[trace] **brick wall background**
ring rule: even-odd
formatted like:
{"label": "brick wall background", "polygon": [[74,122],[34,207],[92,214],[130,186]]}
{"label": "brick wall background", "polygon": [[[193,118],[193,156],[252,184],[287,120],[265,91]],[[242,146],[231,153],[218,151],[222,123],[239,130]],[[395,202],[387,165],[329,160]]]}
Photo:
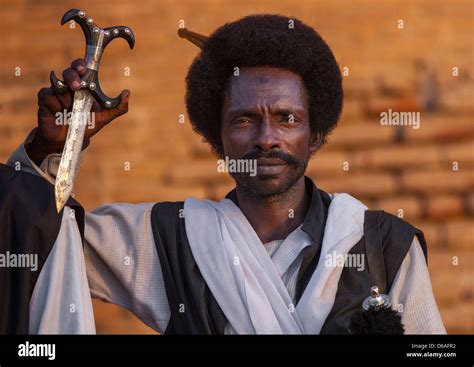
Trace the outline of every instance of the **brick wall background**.
{"label": "brick wall background", "polygon": [[[77,197],[88,210],[105,203],[181,200],[188,196],[219,199],[233,186],[228,176],[216,173],[216,160],[191,128],[188,120],[183,124],[178,123],[178,116],[184,112],[184,80],[188,66],[198,51],[195,46],[177,37],[178,21],[183,19],[189,29],[206,35],[224,23],[252,13],[269,12],[295,16],[317,29],[333,49],[341,68],[349,67],[349,74],[344,77],[345,107],[339,126],[324,147],[310,163],[308,173],[326,192],[350,192],[372,208],[381,208],[403,217],[423,230],[428,242],[430,256],[429,265],[435,293],[448,333],[474,333],[473,228],[474,195],[473,52],[473,3],[467,0],[443,1],[290,1],[146,0],[136,1],[124,0],[104,1],[0,0],[2,44],[0,51],[0,161],[4,162],[36,124],[36,92],[49,83],[49,72],[54,69],[58,75],[74,59],[83,55],[84,43],[82,31],[58,24],[62,15],[68,8],[80,8],[91,14],[100,26],[124,24],[134,29],[137,41],[132,53],[123,41],[113,42],[104,54],[101,70],[101,85],[108,95],[117,95],[123,87],[131,90],[130,112],[96,136],[82,165],[76,188]],[[127,311],[115,306],[94,301],[98,333],[144,333],[153,332]],[[381,126],[379,113],[390,108],[394,111],[421,111],[421,128]],[[429,95],[433,85],[439,85],[440,107],[436,112],[428,112],[422,103]],[[124,170],[125,161],[130,163],[130,171]],[[123,75],[126,67],[130,68],[130,76]],[[21,75],[14,75],[17,67],[21,68]],[[458,67],[458,75],[453,75],[453,67]]]}

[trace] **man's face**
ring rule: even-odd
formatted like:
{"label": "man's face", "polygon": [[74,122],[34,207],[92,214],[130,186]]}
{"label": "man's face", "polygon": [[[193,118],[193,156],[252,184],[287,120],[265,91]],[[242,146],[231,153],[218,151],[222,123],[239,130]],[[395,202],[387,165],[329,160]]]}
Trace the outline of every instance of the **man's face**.
{"label": "man's face", "polygon": [[318,147],[318,141],[310,129],[307,92],[301,77],[291,71],[270,67],[241,68],[239,76],[232,76],[224,98],[221,119],[222,152],[231,159],[257,159],[257,174],[253,177],[248,173],[231,173],[239,188],[253,195],[267,197],[281,195],[290,189],[304,174],[310,156]]}

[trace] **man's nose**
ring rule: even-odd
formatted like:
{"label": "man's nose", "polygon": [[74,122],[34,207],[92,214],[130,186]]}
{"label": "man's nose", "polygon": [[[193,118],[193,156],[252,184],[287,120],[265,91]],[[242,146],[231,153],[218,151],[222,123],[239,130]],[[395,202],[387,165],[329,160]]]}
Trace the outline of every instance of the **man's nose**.
{"label": "man's nose", "polygon": [[258,131],[257,129],[257,136],[255,142],[255,147],[259,148],[266,151],[278,148],[277,149],[281,148],[280,143],[280,139],[276,125],[271,123],[269,119],[266,118],[261,121]]}

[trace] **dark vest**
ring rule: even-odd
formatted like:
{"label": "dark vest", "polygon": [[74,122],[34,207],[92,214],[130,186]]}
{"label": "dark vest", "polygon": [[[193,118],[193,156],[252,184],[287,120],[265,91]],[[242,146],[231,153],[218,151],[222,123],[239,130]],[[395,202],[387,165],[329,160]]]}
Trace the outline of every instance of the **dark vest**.
{"label": "dark vest", "polygon": [[[227,320],[206,284],[192,255],[186,233],[183,212],[184,202],[161,202],[153,206],[151,218],[153,234],[162,269],[171,315],[165,334],[223,334]],[[339,281],[334,304],[321,330],[321,334],[348,334],[348,328],[351,317],[361,310],[362,301],[369,295],[370,286],[377,285],[382,293],[388,293],[398,270],[410,247],[416,234],[426,257],[426,245],[422,232],[399,218],[383,211],[366,210],[364,221],[364,235],[356,245],[348,253],[365,255],[365,270],[359,271],[354,267],[344,267]],[[329,195],[316,187],[310,179],[306,177],[306,188],[311,196],[311,203],[301,229],[311,237],[312,244],[305,254],[298,275],[296,290],[296,303],[300,299],[319,261],[327,214],[331,199]],[[226,197],[232,200],[238,205],[234,189]]]}
{"label": "dark vest", "polygon": [[[54,244],[60,229],[63,211],[58,214],[55,207],[54,187],[41,177],[22,171],[17,171],[11,167],[0,164],[0,254],[38,254],[38,269],[32,272],[30,268],[10,267],[0,267],[0,334],[28,334],[29,328],[29,302],[40,272]],[[67,205],[75,209],[75,215],[83,239],[84,226],[84,210],[76,201],[70,198]]]}

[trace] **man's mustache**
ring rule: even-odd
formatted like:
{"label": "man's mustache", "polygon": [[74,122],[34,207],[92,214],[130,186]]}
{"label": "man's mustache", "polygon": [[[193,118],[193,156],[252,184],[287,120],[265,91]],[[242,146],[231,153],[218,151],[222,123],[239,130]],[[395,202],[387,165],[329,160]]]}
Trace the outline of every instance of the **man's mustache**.
{"label": "man's mustache", "polygon": [[272,150],[270,151],[254,150],[250,152],[245,154],[240,158],[243,159],[248,160],[264,158],[272,158],[279,159],[291,165],[299,166],[302,162],[296,158],[289,154],[281,151]]}

